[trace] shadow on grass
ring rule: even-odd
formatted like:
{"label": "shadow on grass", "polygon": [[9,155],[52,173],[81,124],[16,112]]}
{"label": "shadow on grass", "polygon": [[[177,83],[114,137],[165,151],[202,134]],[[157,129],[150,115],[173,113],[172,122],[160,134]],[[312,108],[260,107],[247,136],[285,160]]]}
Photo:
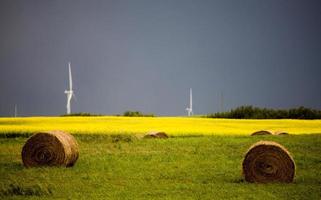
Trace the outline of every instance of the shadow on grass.
{"label": "shadow on grass", "polygon": [[0,138],[27,138],[31,136],[33,134],[31,133],[2,133],[1,135],[0,133]]}
{"label": "shadow on grass", "polygon": [[77,134],[73,135],[79,140],[83,142],[97,142],[97,140],[107,142],[116,143],[121,142],[130,143],[135,141],[139,139],[134,135],[121,134],[115,135],[101,135],[95,134],[91,135]]}
{"label": "shadow on grass", "polygon": [[18,184],[11,184],[7,187],[3,188],[0,189],[0,197],[3,196],[44,196],[51,195],[53,194],[51,189],[50,188],[38,185],[27,186],[23,186]]}
{"label": "shadow on grass", "polygon": [[8,163],[0,163],[0,168],[3,169],[8,169],[12,170],[19,171],[23,169],[24,169],[24,167],[22,163],[18,162],[12,162]]}

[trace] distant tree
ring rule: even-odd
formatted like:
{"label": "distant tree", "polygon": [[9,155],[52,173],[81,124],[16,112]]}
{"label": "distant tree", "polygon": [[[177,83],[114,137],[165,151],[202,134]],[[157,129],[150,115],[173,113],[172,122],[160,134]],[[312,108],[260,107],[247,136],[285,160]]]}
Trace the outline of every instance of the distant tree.
{"label": "distant tree", "polygon": [[132,117],[154,117],[154,114],[145,114],[139,111],[125,111],[123,114],[123,116]]}

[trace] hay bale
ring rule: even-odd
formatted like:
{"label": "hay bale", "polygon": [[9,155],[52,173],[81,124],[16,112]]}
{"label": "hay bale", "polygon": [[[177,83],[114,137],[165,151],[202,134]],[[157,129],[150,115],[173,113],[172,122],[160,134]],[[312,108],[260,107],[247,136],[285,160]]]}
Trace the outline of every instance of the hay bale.
{"label": "hay bale", "polygon": [[274,135],[288,135],[290,134],[284,131],[276,131],[275,130]]}
{"label": "hay bale", "polygon": [[243,174],[246,181],[251,182],[259,183],[278,182],[289,183],[293,181],[295,173],[295,164],[293,159],[289,153],[284,147],[279,144],[275,142],[267,141],[260,141],[251,146],[246,154],[243,163]]}
{"label": "hay bale", "polygon": [[257,131],[251,134],[251,136],[260,135],[271,135],[274,133],[272,131],[266,130],[259,130],[261,131]]}
{"label": "hay bale", "polygon": [[73,136],[65,132],[59,131],[50,131],[44,132],[37,133],[30,137],[25,144],[22,149],[22,154],[21,152],[22,159],[24,166],[28,167],[47,166],[61,166],[70,167],[74,165],[78,158],[79,154],[78,146],[77,142]]}
{"label": "hay bale", "polygon": [[164,132],[160,132],[152,131],[154,132],[150,132],[145,135],[144,138],[159,138],[164,139],[168,138],[168,135]]}

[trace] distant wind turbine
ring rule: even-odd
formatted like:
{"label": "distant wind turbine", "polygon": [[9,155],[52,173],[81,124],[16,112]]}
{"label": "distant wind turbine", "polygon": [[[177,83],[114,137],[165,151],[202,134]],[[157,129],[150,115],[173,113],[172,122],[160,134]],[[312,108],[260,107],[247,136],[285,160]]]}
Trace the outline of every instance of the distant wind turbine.
{"label": "distant wind turbine", "polygon": [[69,73],[69,90],[65,90],[65,94],[67,95],[67,104],[66,106],[67,112],[65,113],[70,114],[71,112],[71,100],[74,95],[74,93],[72,87],[72,81],[71,66],[70,62],[68,63]]}
{"label": "distant wind turbine", "polygon": [[18,115],[17,105],[15,103],[14,112],[14,117],[17,117]]}
{"label": "distant wind turbine", "polygon": [[189,106],[190,107],[186,108],[187,113],[188,111],[188,116],[189,116],[193,115],[192,102],[192,88],[190,88],[190,93]]}

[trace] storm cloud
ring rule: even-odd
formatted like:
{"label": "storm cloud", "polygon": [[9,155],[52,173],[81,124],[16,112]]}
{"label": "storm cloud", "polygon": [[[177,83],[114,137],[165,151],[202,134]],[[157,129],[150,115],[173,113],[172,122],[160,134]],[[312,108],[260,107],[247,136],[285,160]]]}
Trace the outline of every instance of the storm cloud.
{"label": "storm cloud", "polygon": [[201,114],[225,110],[242,105],[251,105],[274,108],[287,108],[301,106],[321,109],[321,11],[321,2],[317,0],[306,1],[302,0],[272,0],[268,1],[260,0],[233,1],[193,0],[74,0],[1,0],[0,5],[0,116],[12,116],[17,103],[19,115],[25,116],[42,115],[59,115],[65,113],[66,97],[64,91],[68,86],[68,72],[67,63],[71,62],[76,100],[72,102],[72,111],[111,114],[121,113],[127,110],[138,110],[159,115],[186,115],[185,109],[188,105],[189,88],[193,88],[194,113]]}

